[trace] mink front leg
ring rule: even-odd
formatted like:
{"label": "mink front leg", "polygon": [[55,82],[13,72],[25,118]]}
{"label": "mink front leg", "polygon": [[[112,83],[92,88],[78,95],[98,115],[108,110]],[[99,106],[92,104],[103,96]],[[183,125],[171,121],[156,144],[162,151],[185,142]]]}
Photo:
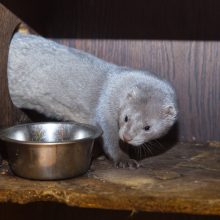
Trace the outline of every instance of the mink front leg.
{"label": "mink front leg", "polygon": [[108,124],[108,122],[106,120],[101,126],[104,132],[102,137],[103,139],[104,144],[103,147],[106,154],[113,160],[115,167],[119,168],[123,168],[127,167],[132,168],[137,168],[140,166],[138,162],[136,160],[130,159],[128,155],[122,151],[120,147],[119,146],[119,139],[118,130],[117,126],[114,126],[114,123]]}

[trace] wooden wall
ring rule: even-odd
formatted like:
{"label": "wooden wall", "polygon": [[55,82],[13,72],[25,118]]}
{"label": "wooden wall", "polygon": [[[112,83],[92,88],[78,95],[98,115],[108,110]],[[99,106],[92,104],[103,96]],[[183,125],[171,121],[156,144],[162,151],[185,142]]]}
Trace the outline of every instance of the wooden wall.
{"label": "wooden wall", "polygon": [[105,38],[112,39],[153,39],[204,40],[219,40],[220,36],[220,32],[218,28],[220,20],[220,2],[217,0],[186,0],[182,1],[172,0],[167,1],[161,0],[113,0],[109,1],[97,0],[37,0],[21,0],[17,1],[11,0],[1,0],[3,3],[32,27],[45,36],[61,38],[97,38],[101,39]]}
{"label": "wooden wall", "polygon": [[220,1],[216,0],[187,0],[183,1],[171,0],[167,1],[159,0],[113,0],[109,1],[97,0],[81,0],[69,1],[65,0],[45,1],[21,0],[19,3],[11,0],[2,0],[6,5],[26,22],[40,33],[46,37],[52,38],[61,43],[87,51],[111,62],[136,68],[147,69],[171,81],[177,91],[179,106],[179,121],[173,134],[178,136],[179,140],[184,141],[190,141],[205,142],[209,140],[220,140],[220,28]]}
{"label": "wooden wall", "polygon": [[180,140],[195,141],[220,140],[220,42],[167,41],[143,40],[79,40],[59,40],[59,42],[85,50],[111,62],[136,68],[147,69],[156,73],[172,82],[177,92],[179,107],[179,120],[178,129]]}

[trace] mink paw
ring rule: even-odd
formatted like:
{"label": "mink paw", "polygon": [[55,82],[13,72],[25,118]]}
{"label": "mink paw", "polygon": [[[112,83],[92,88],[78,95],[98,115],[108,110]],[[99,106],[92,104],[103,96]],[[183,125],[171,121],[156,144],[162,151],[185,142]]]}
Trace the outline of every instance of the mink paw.
{"label": "mink paw", "polygon": [[117,168],[125,168],[136,169],[140,167],[141,166],[136,160],[132,159],[124,159],[114,162],[114,166]]}

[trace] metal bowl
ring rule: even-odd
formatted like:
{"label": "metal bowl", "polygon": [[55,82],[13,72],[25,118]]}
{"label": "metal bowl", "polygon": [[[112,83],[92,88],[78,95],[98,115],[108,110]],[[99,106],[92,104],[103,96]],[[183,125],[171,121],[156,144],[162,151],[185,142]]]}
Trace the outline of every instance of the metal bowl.
{"label": "metal bowl", "polygon": [[8,155],[9,164],[12,170],[16,175],[30,179],[47,180],[64,179],[74,177],[83,174],[88,171],[91,161],[91,157],[94,140],[102,134],[102,132],[99,128],[89,125],[70,122],[48,122],[44,123],[34,123],[18,125],[5,129],[0,132],[0,139],[6,144],[6,148]]}

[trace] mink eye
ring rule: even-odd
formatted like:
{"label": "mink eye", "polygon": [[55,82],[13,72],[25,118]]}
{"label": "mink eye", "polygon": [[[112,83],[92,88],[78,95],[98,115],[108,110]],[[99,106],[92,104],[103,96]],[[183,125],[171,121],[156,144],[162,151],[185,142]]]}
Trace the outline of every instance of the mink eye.
{"label": "mink eye", "polygon": [[128,120],[128,116],[126,114],[124,121],[127,122]]}
{"label": "mink eye", "polygon": [[145,131],[149,131],[150,130],[150,126],[145,126],[144,129]]}

